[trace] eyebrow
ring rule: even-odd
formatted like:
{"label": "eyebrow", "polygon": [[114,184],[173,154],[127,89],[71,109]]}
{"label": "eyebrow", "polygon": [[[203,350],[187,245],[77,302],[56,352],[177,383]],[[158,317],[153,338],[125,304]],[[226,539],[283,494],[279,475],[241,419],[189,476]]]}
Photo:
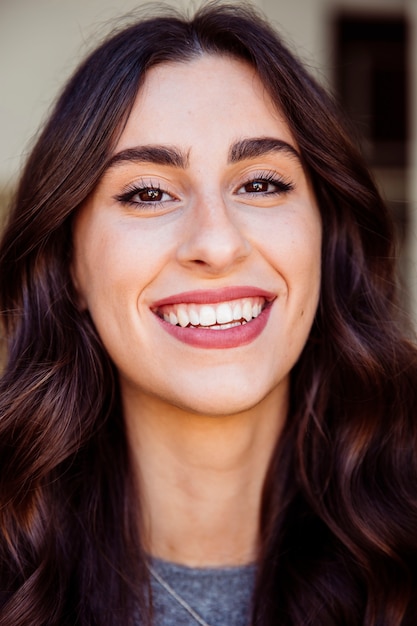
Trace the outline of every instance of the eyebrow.
{"label": "eyebrow", "polygon": [[279,139],[267,137],[255,138],[244,139],[233,144],[229,153],[229,162],[234,163],[247,159],[251,159],[271,153],[276,152],[282,152],[286,153],[290,156],[295,157],[301,164],[301,157],[297,150],[290,144],[285,141]]}
{"label": "eyebrow", "polygon": [[169,146],[155,145],[145,145],[123,150],[115,154],[107,163],[106,170],[117,164],[124,162],[147,162],[162,165],[172,166],[184,169],[188,166],[188,155],[183,154],[175,148]]}
{"label": "eyebrow", "polygon": [[[174,147],[161,145],[145,145],[126,149],[119,152],[112,156],[106,165],[106,170],[120,163],[127,162],[144,162],[175,167],[185,169],[189,166],[189,153],[186,154]],[[263,137],[259,138],[251,138],[240,140],[234,143],[229,150],[228,159],[228,163],[236,163],[243,160],[251,159],[275,152],[285,153],[290,156],[295,158],[301,163],[301,157],[297,150],[290,144],[283,140],[269,137]]]}

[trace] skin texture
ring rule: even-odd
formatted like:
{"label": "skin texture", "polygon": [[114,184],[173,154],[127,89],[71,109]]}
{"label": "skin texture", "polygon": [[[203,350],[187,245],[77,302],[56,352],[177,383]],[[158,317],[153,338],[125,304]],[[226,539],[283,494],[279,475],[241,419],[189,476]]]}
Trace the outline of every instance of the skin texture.
{"label": "skin texture", "polygon": [[[317,306],[320,282],[321,222],[315,200],[288,127],[274,107],[253,68],[235,59],[206,55],[190,62],[160,65],[149,71],[115,150],[115,157],[75,221],[73,275],[83,309],[87,307],[119,374],[127,431],[143,493],[149,549],[157,556],[193,565],[237,564],[252,559],[256,545],[257,520],[261,490],[270,456],[286,416],[290,373],[306,341]],[[251,340],[225,348],[202,348],[182,341],[168,332],[156,314],[160,301],[185,292],[202,290],[208,303],[211,290],[225,289],[221,298],[229,301],[228,290],[239,286],[268,292],[268,315],[259,334]],[[232,148],[246,139],[279,139],[281,148],[263,150],[237,157]],[[170,159],[157,163],[143,153],[143,146],[170,149]],[[126,151],[142,147],[141,159]]]}

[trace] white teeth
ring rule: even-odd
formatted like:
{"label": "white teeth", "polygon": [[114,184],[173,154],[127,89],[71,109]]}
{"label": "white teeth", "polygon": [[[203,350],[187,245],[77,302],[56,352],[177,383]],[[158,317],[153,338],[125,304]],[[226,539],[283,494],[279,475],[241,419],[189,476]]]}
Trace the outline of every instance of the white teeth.
{"label": "white teeth", "polygon": [[216,324],[216,313],[214,308],[207,305],[201,307],[199,314],[200,322],[200,326],[210,326]]}
{"label": "white teeth", "polygon": [[222,303],[216,307],[216,320],[218,324],[225,324],[229,323],[233,321],[233,315],[231,307],[228,303]]}
{"label": "white teeth", "polygon": [[190,322],[189,317],[187,313],[187,311],[185,307],[180,305],[177,310],[177,314],[178,322],[181,327],[187,327]]}
{"label": "white teeth", "polygon": [[173,325],[177,325],[178,321],[177,317],[174,312],[170,312],[169,315],[169,322]]}
{"label": "white teeth", "polygon": [[238,325],[245,324],[258,316],[263,311],[264,299],[260,298],[245,298],[247,299],[234,300],[211,305],[207,304],[203,305],[193,304],[179,304],[164,307],[159,313],[165,321],[173,325],[178,325],[184,328],[189,326],[196,327],[200,326],[217,330],[230,328]]}
{"label": "white teeth", "polygon": [[198,326],[200,323],[200,319],[199,314],[196,308],[195,309],[192,305],[188,307],[188,313],[191,325]]}
{"label": "white teeth", "polygon": [[250,321],[252,318],[252,305],[250,301],[249,300],[245,300],[243,304],[242,311],[242,316],[246,321]]}
{"label": "white teeth", "polygon": [[231,322],[233,323],[228,323],[219,325],[219,324],[211,326],[210,329],[215,330],[223,330],[234,327],[243,325],[239,322]]}
{"label": "white teeth", "polygon": [[242,312],[242,307],[240,303],[238,302],[234,305],[233,310],[233,319],[237,321],[238,320],[239,320],[243,317]]}

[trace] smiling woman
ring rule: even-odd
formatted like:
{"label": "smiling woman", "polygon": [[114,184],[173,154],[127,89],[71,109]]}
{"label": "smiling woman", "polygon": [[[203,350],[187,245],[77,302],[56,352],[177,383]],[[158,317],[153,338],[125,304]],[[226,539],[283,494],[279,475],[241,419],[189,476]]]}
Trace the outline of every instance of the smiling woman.
{"label": "smiling woman", "polygon": [[[227,57],[206,54],[184,63],[158,65],[148,72],[101,180],[77,215],[74,224],[74,279],[84,307],[88,312],[118,372],[122,393],[127,385],[134,390],[125,405],[125,417],[141,427],[140,412],[146,394],[198,413],[232,414],[249,408],[255,412],[257,425],[265,397],[287,393],[287,378],[307,339],[317,307],[320,280],[321,222],[315,199],[288,128],[250,65]],[[270,345],[282,346],[280,350],[269,350]],[[275,410],[269,418],[277,422]]]}
{"label": "smiling woman", "polygon": [[0,247],[0,299],[8,358],[0,389],[0,554],[0,625],[127,625],[292,626],[323,625],[412,626],[417,618],[417,426],[412,412],[417,400],[417,351],[402,333],[397,316],[393,238],[386,210],[332,103],[254,11],[215,3],[188,20],[173,14],[140,21],[115,34],[90,55],[65,88],[26,166]]}

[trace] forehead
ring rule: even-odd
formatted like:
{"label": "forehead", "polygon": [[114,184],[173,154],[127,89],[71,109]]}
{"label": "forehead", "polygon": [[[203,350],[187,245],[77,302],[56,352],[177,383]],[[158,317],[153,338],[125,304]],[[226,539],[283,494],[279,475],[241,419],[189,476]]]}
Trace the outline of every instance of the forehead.
{"label": "forehead", "polygon": [[283,115],[277,108],[253,67],[244,61],[224,56],[205,54],[189,61],[164,63],[150,69],[146,75],[117,146],[118,151],[139,144],[155,143],[193,146],[198,137],[204,137],[206,141],[212,143],[248,135],[263,136],[279,135],[281,139],[295,144]]}

